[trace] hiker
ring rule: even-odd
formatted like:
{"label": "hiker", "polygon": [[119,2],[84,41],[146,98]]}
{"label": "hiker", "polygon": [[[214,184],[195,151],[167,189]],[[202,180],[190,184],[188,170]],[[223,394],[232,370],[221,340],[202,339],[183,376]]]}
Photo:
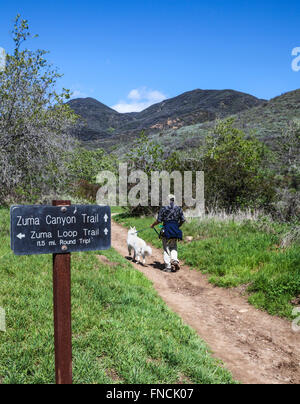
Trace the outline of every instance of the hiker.
{"label": "hiker", "polygon": [[163,243],[165,268],[164,269],[165,272],[172,272],[172,267],[176,271],[180,270],[180,265],[178,260],[177,245],[177,241],[182,239],[182,232],[179,228],[184,224],[185,220],[182,208],[176,205],[175,204],[175,195],[169,195],[169,205],[161,208],[157,220],[149,227],[153,228],[157,225],[162,222],[163,226],[161,236]]}

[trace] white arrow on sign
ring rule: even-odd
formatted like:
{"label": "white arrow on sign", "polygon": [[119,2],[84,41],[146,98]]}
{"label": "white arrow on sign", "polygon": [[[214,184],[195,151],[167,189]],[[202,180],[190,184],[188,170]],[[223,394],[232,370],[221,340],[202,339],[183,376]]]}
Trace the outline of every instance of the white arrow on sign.
{"label": "white arrow on sign", "polygon": [[104,230],[105,235],[109,234],[108,233],[108,229],[106,227]]}
{"label": "white arrow on sign", "polygon": [[108,218],[108,215],[106,213],[104,217],[105,222],[107,222]]}
{"label": "white arrow on sign", "polygon": [[17,236],[21,241],[24,237],[25,239],[25,234],[19,233]]}

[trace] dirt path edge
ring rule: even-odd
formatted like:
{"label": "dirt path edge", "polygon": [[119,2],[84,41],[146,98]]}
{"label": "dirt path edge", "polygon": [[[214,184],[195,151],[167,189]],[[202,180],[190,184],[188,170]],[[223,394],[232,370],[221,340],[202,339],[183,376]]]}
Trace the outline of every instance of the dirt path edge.
{"label": "dirt path edge", "polygon": [[[218,288],[208,283],[204,275],[185,266],[177,273],[166,273],[161,270],[162,251],[152,246],[153,254],[147,261],[147,266],[131,263],[135,268],[143,273],[153,284],[159,295],[173,311],[180,315],[184,322],[193,328],[198,334],[209,346],[215,356],[223,361],[226,368],[230,370],[235,378],[243,383],[252,384],[300,384],[300,334],[292,330],[291,322],[277,317],[273,317],[253,307],[236,290]],[[125,257],[129,256],[126,241],[127,237],[127,229],[112,220],[112,247]]]}

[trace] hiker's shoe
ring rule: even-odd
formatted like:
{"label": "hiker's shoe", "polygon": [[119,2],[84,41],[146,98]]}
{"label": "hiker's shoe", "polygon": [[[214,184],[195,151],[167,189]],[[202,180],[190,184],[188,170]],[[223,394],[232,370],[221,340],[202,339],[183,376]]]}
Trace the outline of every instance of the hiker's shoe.
{"label": "hiker's shoe", "polygon": [[174,271],[179,271],[180,269],[180,264],[178,260],[173,260],[171,264],[172,264],[172,266],[174,269]]}
{"label": "hiker's shoe", "polygon": [[172,267],[166,267],[162,270],[165,272],[169,272],[168,273],[172,272]]}

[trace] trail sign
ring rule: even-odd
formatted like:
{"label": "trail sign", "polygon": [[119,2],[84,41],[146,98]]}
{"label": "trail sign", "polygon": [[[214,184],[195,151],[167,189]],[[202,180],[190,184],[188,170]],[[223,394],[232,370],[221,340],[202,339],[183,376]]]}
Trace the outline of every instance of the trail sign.
{"label": "trail sign", "polygon": [[11,247],[16,255],[49,254],[66,253],[84,251],[109,249],[111,245],[111,218],[110,207],[106,206],[88,205],[52,206],[40,205],[17,205],[11,207],[10,211],[11,215]]}
{"label": "trail sign", "polygon": [[111,245],[111,216],[110,207],[94,205],[71,205],[71,201],[61,200],[54,200],[52,206],[26,205],[12,206],[10,210],[11,240],[11,247],[16,255],[46,254],[53,253],[53,291],[54,325],[55,364],[56,384],[72,384],[72,338],[71,315],[71,252],[109,249]]}

